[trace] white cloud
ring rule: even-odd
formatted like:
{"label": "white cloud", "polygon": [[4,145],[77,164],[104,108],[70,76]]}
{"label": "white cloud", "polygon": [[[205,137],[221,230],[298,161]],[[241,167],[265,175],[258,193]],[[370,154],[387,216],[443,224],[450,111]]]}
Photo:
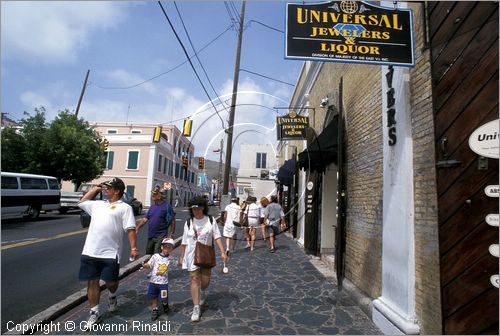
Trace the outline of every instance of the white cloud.
{"label": "white cloud", "polygon": [[4,57],[19,59],[34,63],[70,63],[76,61],[79,51],[88,44],[89,35],[96,31],[113,27],[124,19],[125,15],[122,4],[112,2],[103,2],[91,1],[87,2],[43,1],[16,1],[14,2],[2,2],[1,7],[1,39],[2,53]]}

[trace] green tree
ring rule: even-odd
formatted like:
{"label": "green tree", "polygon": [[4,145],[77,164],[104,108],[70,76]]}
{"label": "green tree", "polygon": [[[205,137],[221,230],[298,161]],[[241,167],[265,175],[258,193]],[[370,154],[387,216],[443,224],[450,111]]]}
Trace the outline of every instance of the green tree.
{"label": "green tree", "polygon": [[23,172],[27,165],[27,160],[24,152],[26,144],[23,137],[19,134],[17,129],[13,127],[8,127],[3,129],[1,133],[1,167],[2,171],[13,172]]}
{"label": "green tree", "polygon": [[41,107],[36,110],[33,116],[25,112],[26,118],[20,121],[21,129],[17,135],[13,130],[6,129],[2,133],[2,170],[6,171],[7,166],[11,171],[48,175],[54,176],[61,180],[70,180],[78,187],[81,183],[95,179],[103,173],[105,163],[103,139],[95,129],[91,128],[88,122],[81,118],[79,119],[68,110],[60,111],[58,115],[50,124],[46,122],[45,109]]}

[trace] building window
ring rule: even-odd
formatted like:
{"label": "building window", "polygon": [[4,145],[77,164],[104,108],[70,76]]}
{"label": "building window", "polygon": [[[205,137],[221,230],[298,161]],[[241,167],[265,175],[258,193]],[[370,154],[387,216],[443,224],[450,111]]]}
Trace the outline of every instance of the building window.
{"label": "building window", "polygon": [[106,133],[109,134],[116,134],[118,133],[117,129],[107,129]]}
{"label": "building window", "polygon": [[174,163],[173,161],[169,161],[169,175],[172,176],[173,176],[174,172]]}
{"label": "building window", "polygon": [[113,168],[114,152],[112,151],[107,151],[106,153],[105,151],[106,159],[106,169],[111,170]]}
{"label": "building window", "polygon": [[130,133],[133,134],[142,134],[142,130],[136,129],[132,129]]}
{"label": "building window", "polygon": [[163,173],[163,174],[167,174],[168,166],[168,162],[169,162],[167,158],[165,156],[164,160]]}
{"label": "building window", "polygon": [[133,185],[127,185],[126,190],[127,195],[131,198],[134,198],[135,188],[135,186]]}
{"label": "building window", "polygon": [[244,193],[244,187],[238,187],[238,193],[239,195],[243,195]]}
{"label": "building window", "polygon": [[181,164],[177,163],[175,165],[175,177],[178,178],[179,178],[180,165]]}
{"label": "building window", "polygon": [[139,155],[139,151],[133,150],[128,151],[127,169],[133,170],[137,170],[138,169]]}
{"label": "building window", "polygon": [[256,168],[266,168],[266,163],[267,153],[255,153],[257,154],[256,163]]}
{"label": "building window", "polygon": [[201,178],[202,177],[198,176],[197,181],[197,186],[201,186]]}
{"label": "building window", "polygon": [[160,172],[162,171],[162,167],[163,157],[160,153],[158,161],[157,171]]}

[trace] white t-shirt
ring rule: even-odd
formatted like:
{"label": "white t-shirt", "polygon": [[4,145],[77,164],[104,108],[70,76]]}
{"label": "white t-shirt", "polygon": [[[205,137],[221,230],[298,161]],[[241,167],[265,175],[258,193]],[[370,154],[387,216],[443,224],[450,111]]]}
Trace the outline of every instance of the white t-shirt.
{"label": "white t-shirt", "polygon": [[122,249],[123,233],[131,229],[135,229],[135,220],[131,206],[120,200],[112,203],[100,200],[94,201],[89,200],[77,204],[81,209],[85,211],[91,216],[91,220],[82,254],[90,257],[115,259],[117,256],[119,264]]}
{"label": "white t-shirt", "polygon": [[171,263],[171,259],[167,254],[167,256],[157,253],[151,257],[147,263],[152,269],[151,274],[150,282],[156,284],[168,284],[168,269]]}
{"label": "white t-shirt", "polygon": [[233,221],[238,222],[239,222],[241,209],[240,206],[234,203],[232,203],[227,206],[226,205],[225,211],[227,215],[226,218],[225,225],[233,226]]}
{"label": "white t-shirt", "polygon": [[199,220],[194,217],[188,230],[188,225],[189,219],[185,222],[182,240],[181,244],[186,246],[184,258],[182,265],[182,268],[190,271],[194,271],[200,267],[194,265],[194,255],[196,243],[194,229],[197,229],[198,239],[199,242],[206,245],[212,245],[212,236],[214,240],[221,237],[220,231],[214,218],[212,225],[208,216],[203,217],[205,218]]}
{"label": "white t-shirt", "polygon": [[252,203],[248,205],[246,211],[248,214],[249,219],[258,219],[260,216],[260,208],[256,203]]}

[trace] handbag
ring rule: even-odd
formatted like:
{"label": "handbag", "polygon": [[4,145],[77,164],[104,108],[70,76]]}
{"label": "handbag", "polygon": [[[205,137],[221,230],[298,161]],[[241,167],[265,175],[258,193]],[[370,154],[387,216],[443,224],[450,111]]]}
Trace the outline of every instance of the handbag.
{"label": "handbag", "polygon": [[212,237],[212,245],[207,245],[203,244],[198,241],[198,236],[196,228],[193,228],[195,234],[196,244],[195,248],[194,265],[203,268],[212,268],[216,266],[215,250],[213,244],[213,234]]}
{"label": "handbag", "polygon": [[246,214],[245,211],[241,212],[240,215],[239,226],[244,227],[248,227],[248,207],[247,205]]}

